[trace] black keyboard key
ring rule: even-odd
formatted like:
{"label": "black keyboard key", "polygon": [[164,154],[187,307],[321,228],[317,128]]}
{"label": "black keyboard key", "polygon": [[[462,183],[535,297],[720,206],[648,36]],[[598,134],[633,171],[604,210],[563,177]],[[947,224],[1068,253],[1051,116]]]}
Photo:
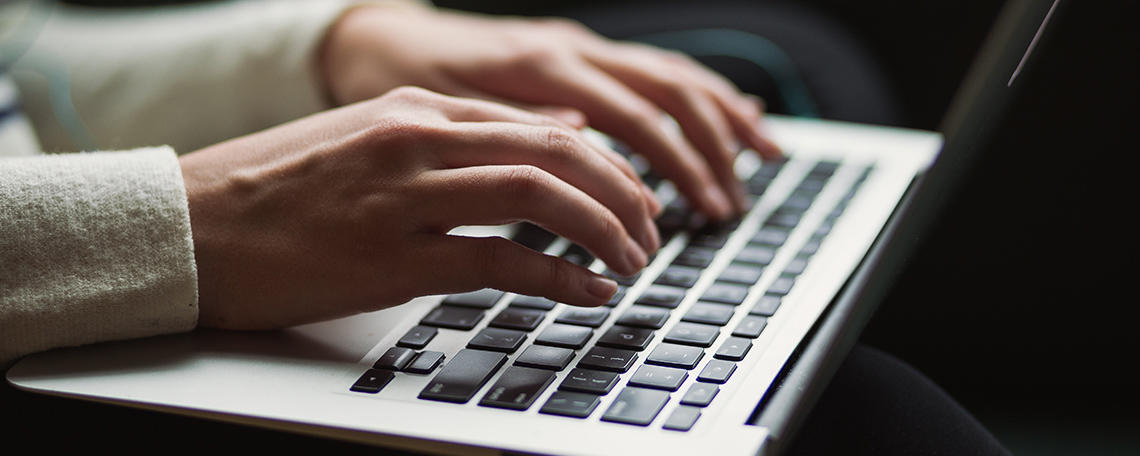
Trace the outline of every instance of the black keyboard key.
{"label": "black keyboard key", "polygon": [[605,421],[644,426],[649,425],[654,419],[669,399],[669,393],[665,391],[634,387],[625,387],[607,410],[601,419]]}
{"label": "black keyboard key", "polygon": [[765,222],[766,227],[771,226],[789,229],[794,228],[800,222],[801,216],[798,211],[784,210],[776,210]]}
{"label": "black keyboard key", "polygon": [[753,315],[766,316],[772,316],[779,308],[782,302],[782,296],[766,295],[758,299],[749,313]]}
{"label": "black keyboard key", "polygon": [[484,328],[469,341],[466,348],[488,350],[508,353],[512,353],[520,347],[528,336],[523,332],[511,330],[495,328]]}
{"label": "black keyboard key", "polygon": [[714,383],[721,384],[725,383],[729,379],[736,368],[736,364],[732,362],[718,359],[713,359],[708,362],[697,377],[698,382]]}
{"label": "black keyboard key", "polygon": [[569,372],[560,385],[558,390],[575,391],[603,395],[607,394],[615,386],[618,381],[619,377],[617,373],[580,368],[575,368]]}
{"label": "black keyboard key", "polygon": [[791,261],[785,268],[783,272],[784,274],[797,275],[801,274],[805,271],[809,261],[809,258],[804,256],[798,256]]}
{"label": "black keyboard key", "polygon": [[488,324],[493,327],[526,331],[530,331],[536,328],[545,317],[545,312],[541,310],[509,306],[494,317]]}
{"label": "black keyboard key", "polygon": [[719,391],[719,385],[708,383],[693,383],[682,398],[680,403],[683,405],[702,407],[708,406]]}
{"label": "black keyboard key", "polygon": [[404,370],[405,372],[419,374],[428,374],[435,370],[441,363],[445,357],[444,353],[436,351],[422,351]]}
{"label": "black keyboard key", "polygon": [[782,169],[783,166],[787,160],[769,160],[764,162],[760,168],[758,168],[750,178],[750,180],[765,179],[774,179]]}
{"label": "black keyboard key", "polygon": [[703,230],[693,234],[689,242],[689,246],[703,247],[717,249],[722,248],[733,232],[729,230]]}
{"label": "black keyboard key", "polygon": [[650,329],[618,325],[614,325],[602,335],[596,343],[600,346],[625,349],[637,351],[641,351],[645,349],[653,338],[655,332]]}
{"label": "black keyboard key", "polygon": [[660,329],[667,321],[670,315],[670,311],[666,309],[635,305],[630,307],[617,319],[616,324],[622,325],[655,329]]}
{"label": "black keyboard key", "polygon": [[692,287],[700,277],[702,270],[684,266],[670,266],[662,272],[654,282],[655,284],[675,286],[685,288]]}
{"label": "black keyboard key", "polygon": [[665,342],[703,347],[709,347],[719,335],[719,327],[705,324],[685,322],[680,322],[673,327],[664,338]]}
{"label": "black keyboard key", "polygon": [[640,272],[636,273],[631,276],[625,276],[617,273],[611,270],[607,269],[604,273],[605,276],[612,279],[620,285],[631,286],[635,284],[640,277]]}
{"label": "black keyboard key", "polygon": [[731,361],[742,361],[752,346],[752,343],[750,339],[738,337],[729,337],[720,346],[714,356],[714,358]]}
{"label": "black keyboard key", "polygon": [[786,241],[789,235],[789,231],[772,227],[759,230],[751,239],[751,243],[761,245],[777,247],[783,245]]}
{"label": "black keyboard key", "polygon": [[769,265],[774,258],[776,253],[774,249],[768,247],[752,245],[747,245],[736,255],[736,261],[763,266]]}
{"label": "black keyboard key", "polygon": [[550,325],[541,332],[536,338],[535,343],[545,345],[567,348],[577,349],[582,348],[593,335],[593,331],[589,328],[578,326],[564,325],[555,323]]}
{"label": "black keyboard key", "polygon": [[703,357],[704,353],[703,349],[696,347],[680,345],[668,343],[661,343],[656,347],[646,359],[646,363],[666,366],[680,368],[688,370],[693,369]]}
{"label": "black keyboard key", "polygon": [[398,346],[416,349],[423,349],[437,334],[439,330],[433,327],[418,325],[408,330],[397,343]]}
{"label": "black keyboard key", "polygon": [[744,301],[749,292],[749,287],[737,284],[716,282],[709,286],[701,296],[701,301],[724,303],[722,304],[739,305]]}
{"label": "black keyboard key", "polygon": [[596,369],[624,373],[631,367],[638,357],[637,353],[633,351],[603,347],[593,347],[582,357],[578,364],[578,367],[592,369]]}
{"label": "black keyboard key", "polygon": [[732,336],[753,339],[758,337],[766,326],[767,322],[767,318],[760,316],[748,315],[739,323],[734,331],[733,330]]}
{"label": "black keyboard key", "polygon": [[482,320],[484,312],[481,309],[442,305],[437,307],[421,320],[422,325],[432,326],[463,330],[468,330],[472,329]]}
{"label": "black keyboard key", "polygon": [[713,325],[722,326],[728,322],[733,317],[735,308],[721,304],[717,304],[696,302],[682,318],[682,321],[688,322],[709,324]]}
{"label": "black keyboard key", "polygon": [[795,283],[795,277],[781,276],[770,284],[766,292],[768,294],[782,296],[788,294],[791,290]]}
{"label": "black keyboard key", "polygon": [[602,325],[608,317],[610,313],[610,309],[606,307],[598,307],[596,308],[566,308],[555,321],[557,323],[576,325],[596,328]]}
{"label": "black keyboard key", "polygon": [[555,391],[539,411],[539,413],[572,417],[579,418],[586,418],[591,414],[600,402],[600,397],[596,395],[586,393],[562,391]]}
{"label": "black keyboard key", "polygon": [[555,378],[555,374],[548,370],[517,366],[508,367],[480,401],[478,405],[516,410],[527,410]]}
{"label": "black keyboard key", "polygon": [[485,309],[493,307],[504,294],[504,292],[488,288],[466,293],[455,294],[448,296],[443,300],[443,304],[449,305],[480,308]]}
{"label": "black keyboard key", "polygon": [[560,257],[570,262],[581,266],[586,267],[593,263],[595,257],[584,248],[576,244],[575,244],[568,247]]}
{"label": "black keyboard key", "polygon": [[394,378],[395,374],[391,370],[373,369],[368,369],[350,388],[351,391],[373,394],[377,393],[381,390]]}
{"label": "black keyboard key", "polygon": [[663,429],[678,431],[689,431],[701,415],[701,409],[697,407],[685,406],[677,406],[673,411],[663,425]]}
{"label": "black keyboard key", "polygon": [[687,247],[677,255],[672,264],[697,268],[705,268],[709,266],[716,256],[717,250],[715,249],[699,247]]}
{"label": "black keyboard key", "polygon": [[642,294],[635,302],[638,304],[669,308],[674,308],[678,306],[685,296],[686,290],[681,288],[659,285],[651,285],[644,290]]}
{"label": "black keyboard key", "polygon": [[793,211],[805,211],[814,203],[814,195],[802,194],[794,194],[784,201],[781,208]]}
{"label": "black keyboard key", "polygon": [[641,365],[631,377],[628,382],[629,386],[634,386],[666,390],[669,391],[676,391],[688,377],[688,373],[684,370],[658,366],[646,365]]}
{"label": "black keyboard key", "polygon": [[810,175],[825,176],[830,176],[840,167],[840,163],[835,161],[825,160],[817,163],[810,172]]}
{"label": "black keyboard key", "polygon": [[538,226],[528,223],[521,223],[515,233],[511,238],[513,241],[538,252],[542,252],[550,246],[557,237],[556,235]]}
{"label": "black keyboard key", "polygon": [[821,238],[811,238],[808,242],[804,244],[799,253],[801,255],[809,256],[813,255],[817,252],[821,245]]}
{"label": "black keyboard key", "polygon": [[418,397],[422,399],[461,403],[467,403],[472,397],[493,375],[504,363],[507,357],[502,353],[470,349],[461,349],[441,370],[420,393]]}
{"label": "black keyboard key", "polygon": [[686,208],[671,204],[665,207],[662,213],[656,220],[656,224],[659,230],[662,241],[665,242],[678,232],[691,228],[693,224],[692,219],[692,213]]}
{"label": "black keyboard key", "polygon": [[415,351],[411,349],[402,347],[391,347],[373,364],[373,369],[383,369],[397,371],[401,370],[409,364],[416,355]]}
{"label": "black keyboard key", "polygon": [[740,263],[731,263],[722,270],[716,281],[748,285],[754,285],[760,278],[764,271],[764,267]]}
{"label": "black keyboard key", "polygon": [[558,304],[548,298],[523,295],[518,295],[511,301],[510,305],[513,306],[537,309],[542,310],[551,310]]}
{"label": "black keyboard key", "polygon": [[826,220],[820,224],[813,233],[813,235],[821,238],[829,234],[834,226],[834,222]]}
{"label": "black keyboard key", "polygon": [[618,305],[624,299],[627,289],[627,287],[619,285],[618,289],[605,305],[608,307],[614,307]]}
{"label": "black keyboard key", "polygon": [[574,356],[574,351],[566,348],[538,345],[530,345],[523,351],[515,361],[514,364],[520,366],[560,371],[566,368]]}

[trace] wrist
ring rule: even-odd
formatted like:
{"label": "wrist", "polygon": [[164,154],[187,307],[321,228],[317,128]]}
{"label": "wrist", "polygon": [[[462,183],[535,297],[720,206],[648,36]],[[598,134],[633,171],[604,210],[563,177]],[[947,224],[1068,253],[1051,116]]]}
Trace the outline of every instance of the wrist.
{"label": "wrist", "polygon": [[384,50],[390,41],[384,31],[389,21],[399,21],[408,14],[417,14],[427,10],[418,3],[407,1],[389,1],[359,5],[346,8],[329,27],[318,48],[316,59],[324,93],[331,106],[338,106],[358,101],[382,94],[384,75],[380,73],[385,64],[395,63],[384,61]]}

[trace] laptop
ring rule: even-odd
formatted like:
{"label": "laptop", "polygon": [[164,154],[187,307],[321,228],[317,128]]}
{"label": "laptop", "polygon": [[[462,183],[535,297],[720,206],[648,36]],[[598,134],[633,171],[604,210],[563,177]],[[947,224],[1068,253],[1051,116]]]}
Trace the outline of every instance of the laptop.
{"label": "laptop", "polygon": [[[740,220],[713,227],[688,211],[671,186],[640,167],[668,207],[658,222],[664,241],[647,268],[633,278],[618,278],[622,289],[605,307],[587,309],[494,290],[419,298],[395,308],[277,331],[257,332],[196,331],[191,333],[55,350],[26,357],[7,373],[8,381],[22,390],[208,418],[429,453],[652,454],[777,454],[786,445],[849,350],[915,243],[966,171],[1005,108],[1059,0],[1015,0],[1007,4],[938,133],[769,115],[766,127],[787,153],[787,161],[763,162],[743,153],[735,166],[755,202]],[[508,226],[460,228],[455,235],[503,237],[606,273],[605,265],[568,241],[527,223]]]}

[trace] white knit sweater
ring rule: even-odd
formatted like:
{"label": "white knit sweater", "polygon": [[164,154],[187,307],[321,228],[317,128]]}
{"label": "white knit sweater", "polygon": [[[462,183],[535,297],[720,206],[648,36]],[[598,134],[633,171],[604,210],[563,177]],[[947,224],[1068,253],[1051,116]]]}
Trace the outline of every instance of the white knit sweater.
{"label": "white knit sweater", "polygon": [[[41,155],[27,149],[32,142],[0,134],[0,366],[28,353],[50,348],[192,330],[197,324],[196,274],[186,196],[175,151],[188,152],[209,144],[274,125],[327,107],[314,66],[314,52],[325,30],[346,7],[342,2],[257,1],[134,11],[103,11],[57,7],[35,35],[34,41],[11,70],[25,111],[45,151],[60,152],[90,148],[131,151]],[[58,89],[61,81],[75,110],[60,113]]]}

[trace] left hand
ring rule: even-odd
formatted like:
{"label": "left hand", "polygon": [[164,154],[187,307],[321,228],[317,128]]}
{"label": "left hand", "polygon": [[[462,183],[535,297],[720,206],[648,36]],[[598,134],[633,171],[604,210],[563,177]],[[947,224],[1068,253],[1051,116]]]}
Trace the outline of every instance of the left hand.
{"label": "left hand", "polygon": [[[643,45],[610,41],[574,22],[558,19],[496,18],[422,8],[358,7],[347,12],[329,31],[319,59],[329,92],[337,103],[349,103],[377,96],[400,85],[414,85],[453,95],[485,99],[533,107],[582,127],[585,123],[630,145],[647,159],[662,176],[671,180],[696,209],[715,219],[725,219],[744,209],[745,194],[732,169],[735,156],[742,144],[753,149],[764,158],[779,158],[780,150],[760,132],[761,102],[739,92],[731,83],[682,54]],[[665,113],[676,119],[684,136],[675,134],[662,121]]]}

